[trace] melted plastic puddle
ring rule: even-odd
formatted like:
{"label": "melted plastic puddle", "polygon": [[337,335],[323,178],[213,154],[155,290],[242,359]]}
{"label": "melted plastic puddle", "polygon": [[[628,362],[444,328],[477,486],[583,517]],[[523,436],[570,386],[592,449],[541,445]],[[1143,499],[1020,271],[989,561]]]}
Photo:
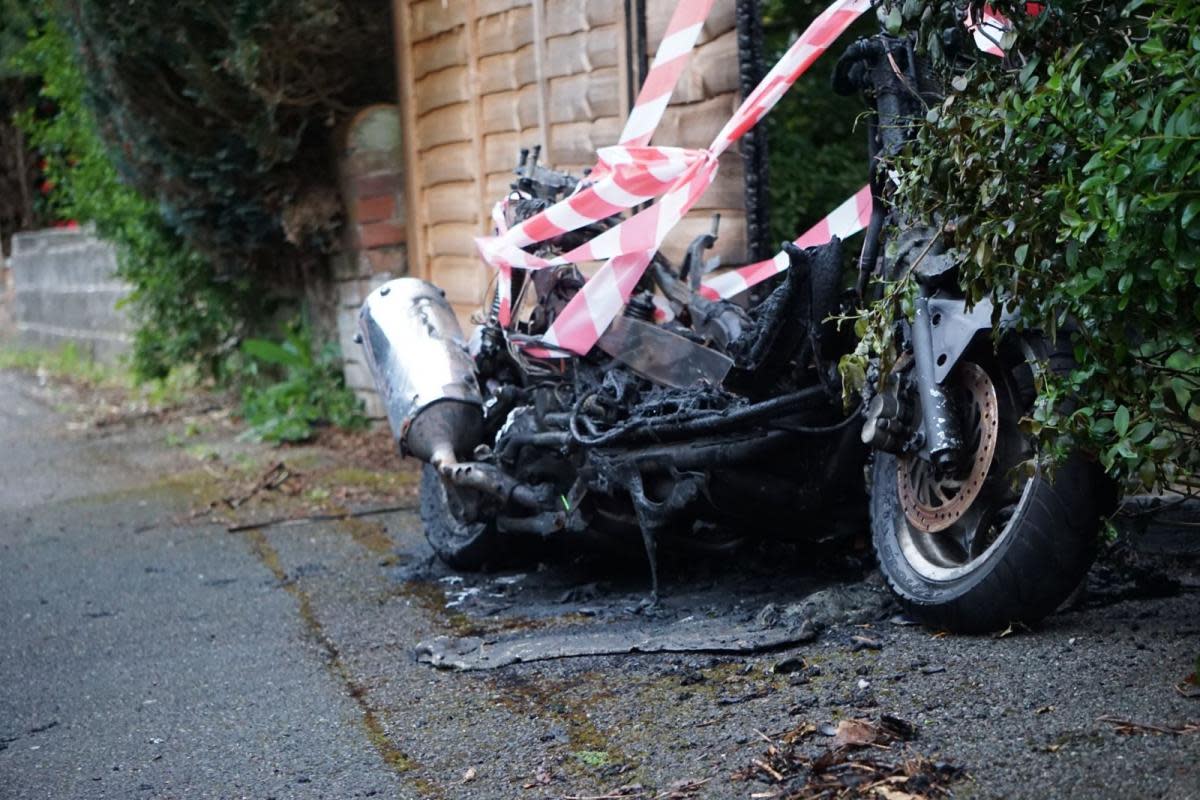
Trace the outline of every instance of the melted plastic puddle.
{"label": "melted plastic puddle", "polygon": [[649,653],[705,652],[710,653],[749,653],[775,649],[812,641],[818,636],[816,626],[802,626],[797,629],[742,630],[718,620],[690,620],[686,619],[663,628],[611,626],[617,630],[590,630],[561,633],[545,633],[499,638],[440,636],[417,645],[416,660],[439,668],[466,671],[494,669],[514,664],[576,657]]}
{"label": "melted plastic puddle", "polygon": [[[890,613],[890,599],[881,588],[860,583],[816,586],[751,609],[737,602],[738,593],[719,588],[669,599],[669,606],[655,608],[648,615],[633,614],[601,599],[598,611],[592,602],[589,622],[539,626],[535,629],[460,636],[441,635],[416,645],[416,661],[441,669],[471,671],[495,669],[515,664],[579,657],[658,653],[744,654],[775,650],[812,641],[830,625],[876,620]],[[451,593],[462,597],[461,590]]]}

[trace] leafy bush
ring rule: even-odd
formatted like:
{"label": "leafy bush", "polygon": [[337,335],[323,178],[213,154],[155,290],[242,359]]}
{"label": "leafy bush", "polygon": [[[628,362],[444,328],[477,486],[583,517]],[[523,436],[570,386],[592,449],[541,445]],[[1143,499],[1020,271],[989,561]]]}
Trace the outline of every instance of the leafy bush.
{"label": "leafy bush", "polygon": [[61,0],[47,4],[0,0],[0,56],[9,55],[29,27],[35,30],[8,63],[40,94],[16,119],[44,160],[52,209],[59,217],[95,224],[98,234],[119,246],[119,275],[132,284],[131,309],[137,324],[133,366],[140,379],[161,377],[190,364],[223,381],[246,381],[244,408],[256,434],[276,441],[305,439],[317,424],[361,425],[354,397],[341,387],[340,366],[332,349],[315,353],[307,329],[295,328],[282,345],[250,339],[239,352],[237,344],[264,315],[264,276],[269,269],[273,286],[320,271],[337,229],[340,204],[333,182],[332,136],[337,123],[360,105],[393,97],[389,12],[386,2],[207,0],[197,3]]}
{"label": "leafy bush", "polygon": [[[1195,487],[1200,455],[1200,179],[1200,6],[1190,0],[1138,0],[1117,4],[1096,0],[1052,4],[1040,17],[1025,16],[1022,2],[994,3],[1016,23],[1018,55],[1004,61],[983,57],[967,68],[943,66],[954,90],[942,105],[931,109],[914,147],[894,165],[901,177],[897,201],[925,218],[951,223],[953,244],[964,257],[963,279],[972,298],[989,297],[1020,310],[1024,326],[1058,336],[1073,332],[1078,368],[1064,381],[1047,385],[1029,425],[1054,455],[1070,445],[1083,445],[1130,488],[1169,484]],[[953,3],[903,4],[913,26],[924,11],[921,39],[937,55],[941,29],[955,25]],[[872,318],[878,340],[885,340],[888,309],[876,308]],[[1071,395],[1075,409],[1068,414],[1058,400]]]}
{"label": "leafy bush", "polygon": [[252,436],[272,442],[296,442],[310,439],[319,425],[330,424],[344,428],[360,428],[366,425],[358,399],[344,385],[341,362],[336,347],[330,344],[319,350],[314,347],[310,328],[295,322],[281,343],[260,339],[247,339],[242,344],[242,352],[246,358],[243,378],[246,384],[242,394],[242,412]]}
{"label": "leafy bush", "polygon": [[0,0],[0,245],[5,253],[9,252],[10,238],[13,233],[29,228],[38,222],[36,203],[36,158],[30,152],[22,134],[12,123],[13,111],[27,102],[30,91],[29,82],[13,70],[9,57],[24,46],[27,32],[35,25],[35,10],[24,0]]}
{"label": "leafy bush", "polygon": [[176,365],[197,363],[210,374],[221,376],[223,361],[240,328],[239,320],[245,313],[245,282],[218,280],[210,261],[191,249],[165,224],[159,209],[122,181],[98,132],[96,119],[85,101],[85,79],[75,58],[73,42],[57,24],[49,20],[12,59],[15,68],[40,83],[41,108],[25,108],[16,120],[45,161],[44,172],[53,189],[48,199],[59,217],[94,223],[99,234],[118,246],[120,275],[133,285],[132,310],[138,324],[132,365],[141,378],[162,378]]}
{"label": "leafy bush", "polygon": [[160,205],[171,227],[233,274],[251,270],[283,276],[303,257],[319,263],[321,253],[336,245],[341,211],[334,171],[334,133],[339,123],[363,105],[394,100],[391,8],[387,0],[139,0],[59,0],[82,60],[89,99],[97,110],[103,138],[117,148],[123,177]]}

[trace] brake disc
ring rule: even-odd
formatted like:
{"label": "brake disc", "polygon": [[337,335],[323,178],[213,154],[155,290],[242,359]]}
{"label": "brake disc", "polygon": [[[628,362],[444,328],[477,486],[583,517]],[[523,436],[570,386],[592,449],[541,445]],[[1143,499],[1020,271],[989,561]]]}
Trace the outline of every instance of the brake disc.
{"label": "brake disc", "polygon": [[899,498],[907,520],[916,529],[929,533],[946,530],[963,517],[981,490],[993,459],[998,435],[998,405],[995,386],[983,368],[971,362],[959,362],[952,379],[963,409],[964,435],[967,451],[972,453],[970,469],[964,478],[938,477],[929,462],[916,455],[908,455],[898,459],[897,477]]}

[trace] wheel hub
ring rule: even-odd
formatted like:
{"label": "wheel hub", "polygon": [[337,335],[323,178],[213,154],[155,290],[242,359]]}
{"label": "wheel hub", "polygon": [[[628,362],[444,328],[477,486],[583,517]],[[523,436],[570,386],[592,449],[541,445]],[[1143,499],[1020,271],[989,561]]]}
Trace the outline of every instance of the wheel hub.
{"label": "wheel hub", "polygon": [[983,368],[971,362],[960,362],[954,374],[954,382],[962,407],[967,452],[972,454],[968,474],[962,478],[937,476],[929,462],[914,454],[898,458],[897,477],[900,502],[908,522],[916,529],[929,533],[944,531],[960,520],[980,493],[994,456],[999,425],[997,394],[993,383]]}

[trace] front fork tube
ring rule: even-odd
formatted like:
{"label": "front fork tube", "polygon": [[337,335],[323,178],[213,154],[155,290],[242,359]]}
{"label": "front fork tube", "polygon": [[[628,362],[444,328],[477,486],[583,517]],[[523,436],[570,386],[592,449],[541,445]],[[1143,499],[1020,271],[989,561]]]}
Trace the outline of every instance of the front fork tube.
{"label": "front fork tube", "polygon": [[915,299],[915,313],[912,324],[912,344],[926,447],[930,461],[939,475],[954,475],[958,469],[963,443],[958,419],[943,388],[938,383],[935,376],[936,365],[932,329],[933,324],[928,305],[928,299],[923,293]]}

